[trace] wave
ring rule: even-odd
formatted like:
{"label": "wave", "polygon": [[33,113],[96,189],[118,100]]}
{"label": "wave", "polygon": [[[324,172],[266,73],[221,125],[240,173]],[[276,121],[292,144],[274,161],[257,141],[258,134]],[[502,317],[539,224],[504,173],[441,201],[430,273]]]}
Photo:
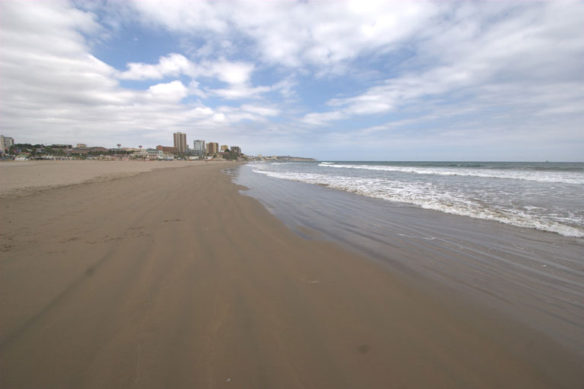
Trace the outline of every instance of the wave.
{"label": "wave", "polygon": [[[455,192],[443,190],[428,182],[411,182],[378,178],[363,178],[327,175],[315,173],[281,172],[270,171],[255,167],[253,171],[270,177],[326,186],[331,188],[361,195],[390,201],[406,203],[441,212],[480,219],[491,220],[515,226],[557,233],[564,236],[575,237],[584,237],[584,230],[575,226],[564,224],[543,215],[529,213],[534,209],[506,209],[494,206],[489,206],[484,203]],[[582,224],[583,220],[565,220],[569,223]]]}
{"label": "wave", "polygon": [[465,167],[419,167],[407,166],[339,164],[328,162],[322,162],[317,166],[326,168],[349,169],[356,169],[404,173],[423,175],[456,176],[521,180],[534,181],[550,183],[578,184],[584,184],[584,174],[571,172],[563,172],[544,170],[488,169],[476,169]]}

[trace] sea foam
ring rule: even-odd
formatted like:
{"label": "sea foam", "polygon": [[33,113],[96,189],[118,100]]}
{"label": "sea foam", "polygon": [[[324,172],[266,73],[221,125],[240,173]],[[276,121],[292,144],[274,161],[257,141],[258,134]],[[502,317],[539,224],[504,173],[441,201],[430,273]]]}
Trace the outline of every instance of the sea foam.
{"label": "sea foam", "polygon": [[[412,179],[411,174],[445,174],[444,170],[425,168],[408,168],[389,166],[376,166],[334,165],[320,162],[319,167],[323,173],[280,170],[273,170],[269,164],[255,164],[252,171],[271,177],[320,185],[369,197],[410,204],[427,209],[480,219],[491,220],[515,226],[535,229],[552,232],[571,237],[584,237],[584,219],[578,215],[554,215],[541,207],[532,206],[518,207],[507,206],[498,199],[494,201],[485,197],[481,198],[474,193],[453,186],[447,187],[425,180],[420,175],[418,179]],[[402,179],[378,177],[360,177],[335,174],[325,170],[331,166],[343,168],[372,170],[395,171],[410,173],[409,177]],[[476,177],[475,173],[464,172],[456,175]],[[514,174],[507,174],[505,178],[509,178]],[[483,178],[492,176],[478,176]],[[495,177],[500,178],[496,172]]]}
{"label": "sea foam", "polygon": [[507,170],[497,169],[482,169],[460,168],[436,167],[412,167],[404,166],[370,165],[334,164],[334,163],[323,162],[319,164],[320,167],[340,169],[356,169],[377,171],[396,172],[424,175],[459,176],[489,178],[506,179],[523,180],[552,183],[584,184],[584,177],[581,173],[550,171]]}

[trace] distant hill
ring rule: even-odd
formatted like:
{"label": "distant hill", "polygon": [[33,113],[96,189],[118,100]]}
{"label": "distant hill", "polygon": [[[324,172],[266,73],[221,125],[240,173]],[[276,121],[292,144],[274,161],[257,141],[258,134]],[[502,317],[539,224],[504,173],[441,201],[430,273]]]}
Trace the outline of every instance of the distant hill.
{"label": "distant hill", "polygon": [[252,159],[256,160],[269,161],[290,162],[312,162],[316,161],[315,159],[311,158],[300,157],[290,156],[260,156],[256,157],[252,157]]}
{"label": "distant hill", "polygon": [[312,162],[316,161],[315,159],[311,158],[300,157],[288,156],[276,156],[276,159],[279,161],[299,162]]}

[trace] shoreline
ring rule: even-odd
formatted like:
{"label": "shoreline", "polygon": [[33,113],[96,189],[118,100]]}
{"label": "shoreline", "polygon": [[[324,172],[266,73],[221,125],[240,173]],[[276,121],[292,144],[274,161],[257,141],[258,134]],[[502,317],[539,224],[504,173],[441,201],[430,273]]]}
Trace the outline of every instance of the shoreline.
{"label": "shoreline", "polygon": [[187,168],[161,169],[117,179],[56,188],[21,197],[0,198],[0,207],[3,217],[0,287],[0,387],[264,387],[486,387],[577,387],[583,381],[582,360],[538,333],[513,324],[478,307],[470,308],[429,293],[366,257],[350,252],[335,243],[301,238],[267,211],[258,201],[239,193],[239,188],[222,170],[235,164],[192,164]]}
{"label": "shoreline", "polygon": [[429,283],[449,294],[455,299],[462,296],[470,302],[487,307],[506,317],[547,334],[584,358],[584,277],[581,254],[584,244],[580,238],[566,237],[553,233],[517,227],[490,220],[475,219],[359,195],[310,184],[277,179],[251,173],[247,167],[241,167],[237,182],[250,188],[245,194],[257,199],[290,228],[305,238],[327,240],[340,244],[349,250],[371,258],[423,288]]}

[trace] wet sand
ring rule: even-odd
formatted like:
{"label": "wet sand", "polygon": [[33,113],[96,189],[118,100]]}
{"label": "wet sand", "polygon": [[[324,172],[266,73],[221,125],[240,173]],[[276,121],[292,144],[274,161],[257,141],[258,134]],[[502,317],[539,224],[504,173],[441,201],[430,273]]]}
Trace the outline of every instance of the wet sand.
{"label": "wet sand", "polygon": [[421,288],[430,285],[433,290],[439,285],[444,289],[440,294],[449,293],[451,299],[465,298],[473,305],[480,304],[544,333],[584,357],[584,239],[507,225],[495,221],[474,219],[416,207],[412,205],[371,198],[315,185],[273,178],[252,172],[253,166],[247,165],[238,170],[236,182],[248,187],[245,193],[258,199],[280,219],[302,236],[334,241],[351,250],[375,259]]}
{"label": "wet sand", "polygon": [[582,387],[582,360],[544,335],[485,310],[449,300],[430,287],[419,288],[385,266],[329,242],[300,238],[253,199],[239,194],[237,186],[221,170],[232,165],[199,163],[182,168],[156,170],[123,178],[63,187],[0,198],[2,221],[0,241],[0,388],[160,388],[164,387],[313,388],[387,388],[391,387],[500,388]]}

